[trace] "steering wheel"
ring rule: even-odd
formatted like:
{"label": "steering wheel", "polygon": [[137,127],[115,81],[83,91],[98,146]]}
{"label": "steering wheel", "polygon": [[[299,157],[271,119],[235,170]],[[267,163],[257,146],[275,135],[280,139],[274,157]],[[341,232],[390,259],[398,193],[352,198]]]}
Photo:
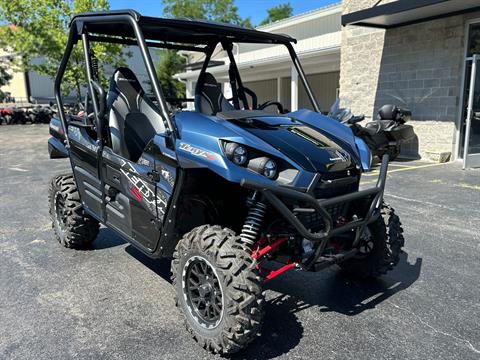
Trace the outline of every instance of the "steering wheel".
{"label": "steering wheel", "polygon": [[277,106],[278,110],[278,111],[280,114],[284,114],[285,112],[283,106],[280,102],[276,101],[266,101],[266,102],[258,106],[257,110],[263,110],[268,107],[273,105]]}

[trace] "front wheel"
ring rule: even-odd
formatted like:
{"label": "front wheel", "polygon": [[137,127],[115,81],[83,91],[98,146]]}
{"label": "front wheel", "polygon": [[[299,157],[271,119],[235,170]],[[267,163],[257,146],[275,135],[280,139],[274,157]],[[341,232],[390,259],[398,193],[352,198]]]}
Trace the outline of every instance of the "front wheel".
{"label": "front wheel", "polygon": [[237,237],[233,231],[216,226],[205,225],[196,228],[185,235],[177,245],[172,264],[172,278],[176,293],[176,303],[184,315],[187,329],[201,346],[214,353],[227,354],[233,353],[242,349],[255,338],[259,331],[263,316],[262,308],[263,298],[261,279],[255,267],[249,249],[239,243]]}
{"label": "front wheel", "polygon": [[377,277],[386,273],[397,265],[403,247],[405,242],[403,235],[403,229],[399,218],[392,207],[383,202],[381,210],[381,216],[374,222],[367,227],[360,241],[359,251],[357,256],[339,264],[342,270],[348,277],[361,279]]}

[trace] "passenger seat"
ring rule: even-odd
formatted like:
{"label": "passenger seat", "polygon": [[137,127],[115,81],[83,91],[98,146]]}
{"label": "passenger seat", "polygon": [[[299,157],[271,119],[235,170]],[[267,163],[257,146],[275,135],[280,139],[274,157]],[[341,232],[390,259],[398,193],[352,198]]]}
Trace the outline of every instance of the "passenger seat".
{"label": "passenger seat", "polygon": [[236,110],[225,98],[221,90],[221,87],[215,78],[211,73],[206,72],[199,77],[195,91],[195,111],[209,115],[216,115],[218,112]]}

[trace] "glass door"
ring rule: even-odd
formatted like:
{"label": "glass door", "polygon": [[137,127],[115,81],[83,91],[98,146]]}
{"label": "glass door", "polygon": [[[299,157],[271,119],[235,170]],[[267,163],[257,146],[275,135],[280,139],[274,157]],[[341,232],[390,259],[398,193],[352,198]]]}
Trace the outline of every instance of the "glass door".
{"label": "glass door", "polygon": [[464,106],[461,139],[461,149],[460,153],[463,157],[463,168],[480,167],[480,24],[470,24],[466,63],[466,68],[464,94]]}

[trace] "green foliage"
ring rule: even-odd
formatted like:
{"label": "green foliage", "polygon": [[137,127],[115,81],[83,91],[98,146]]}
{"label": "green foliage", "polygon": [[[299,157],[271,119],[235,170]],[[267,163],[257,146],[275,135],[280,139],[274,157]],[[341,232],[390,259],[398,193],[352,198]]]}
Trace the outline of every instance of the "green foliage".
{"label": "green foliage", "polygon": [[163,49],[158,51],[161,60],[156,69],[158,78],[165,97],[183,97],[185,93],[185,84],[173,78],[175,74],[184,71],[185,59],[177,54],[176,50],[167,50]]}
{"label": "green foliage", "polygon": [[164,7],[164,15],[171,17],[185,17],[215,21],[234,24],[252,28],[250,18],[242,19],[238,14],[238,9],[234,4],[234,0],[162,0]]}
{"label": "green foliage", "polygon": [[[68,26],[72,16],[80,12],[105,10],[109,8],[107,0],[9,0],[0,2],[0,18],[9,25],[2,28],[0,36],[0,47],[10,53],[14,54],[14,69],[22,71],[35,71],[42,75],[54,78],[65,49],[68,36]],[[86,83],[86,76],[84,66],[84,60],[81,45],[77,44],[74,48],[62,85],[62,91],[67,94],[75,90],[79,99],[81,86]],[[125,53],[121,52],[121,46],[114,44],[92,43],[92,49],[98,60],[99,64],[106,64],[117,66],[124,64]]]}
{"label": "green foliage", "polygon": [[[0,62],[0,87],[8,84],[12,77],[11,74],[8,73],[7,68],[8,63],[7,65],[4,61]],[[0,101],[3,101],[5,97],[6,94],[2,91],[0,89]]]}
{"label": "green foliage", "polygon": [[[179,18],[185,17],[206,20],[228,23],[252,28],[250,18],[242,19],[238,14],[238,9],[234,4],[234,0],[162,0],[164,11],[164,15],[168,17]],[[185,94],[185,84],[173,78],[173,75],[184,70],[185,60],[173,50],[162,50],[160,53],[160,60],[157,69],[157,74],[163,90],[166,96],[173,97],[183,97]]]}
{"label": "green foliage", "polygon": [[271,8],[267,10],[268,15],[265,19],[261,21],[259,25],[264,25],[290,17],[293,13],[293,9],[289,2],[284,4],[280,4]]}

